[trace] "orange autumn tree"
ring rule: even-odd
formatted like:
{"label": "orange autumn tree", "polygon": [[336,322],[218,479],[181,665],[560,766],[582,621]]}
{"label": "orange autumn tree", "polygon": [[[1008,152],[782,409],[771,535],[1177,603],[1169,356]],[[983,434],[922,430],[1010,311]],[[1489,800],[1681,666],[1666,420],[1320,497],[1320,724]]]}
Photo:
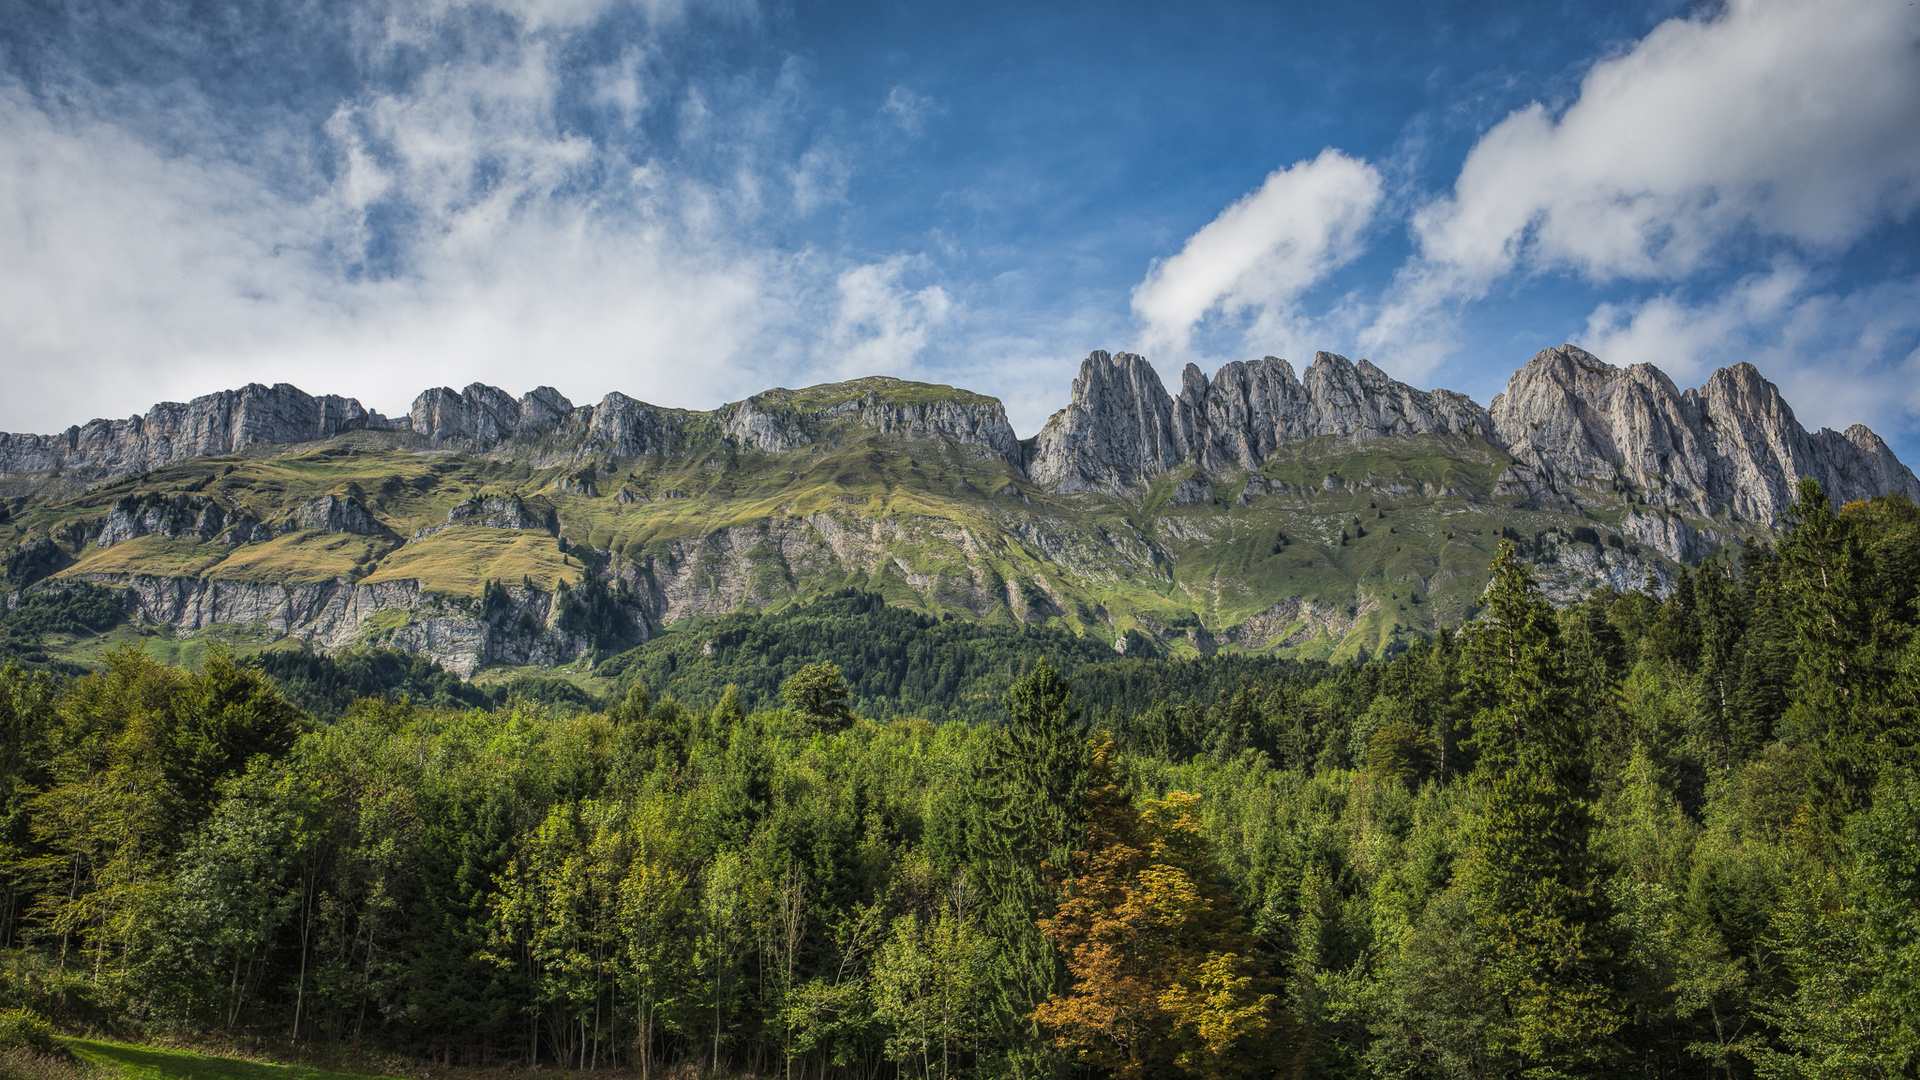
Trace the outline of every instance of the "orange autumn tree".
{"label": "orange autumn tree", "polygon": [[1074,854],[1075,877],[1060,884],[1060,905],[1053,916],[1038,923],[1043,934],[1068,958],[1068,983],[1032,1015],[1080,1064],[1117,1077],[1235,1077],[1273,1071],[1278,1020],[1275,996],[1260,992],[1264,980],[1240,914],[1199,830],[1196,795],[1178,791],[1135,807],[1112,775],[1110,739],[1094,746],[1086,848]]}

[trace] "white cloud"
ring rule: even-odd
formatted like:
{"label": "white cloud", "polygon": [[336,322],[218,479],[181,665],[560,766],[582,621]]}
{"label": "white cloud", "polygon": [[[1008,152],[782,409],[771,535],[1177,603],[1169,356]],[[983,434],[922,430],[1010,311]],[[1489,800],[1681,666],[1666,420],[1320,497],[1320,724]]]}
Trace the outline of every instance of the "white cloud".
{"label": "white cloud", "polygon": [[[332,169],[203,138],[184,151],[161,129],[211,129],[217,106],[173,97],[129,122],[113,107],[50,106],[0,82],[0,331],[0,430],[43,431],[256,380],[350,395],[391,414],[427,386],[487,381],[517,392],[545,382],[584,402],[616,389],[665,404],[706,407],[780,382],[881,370],[904,372],[956,307],[938,285],[903,286],[904,257],[860,265],[754,241],[767,223],[765,189],[795,184],[797,199],[831,199],[845,178],[826,150],[784,160],[777,116],[799,92],[785,72],[768,94],[702,116],[697,138],[716,166],[699,174],[639,141],[597,142],[560,121],[569,35],[591,32],[601,3],[508,4],[525,16],[522,32],[441,57],[403,87],[347,95],[318,134]],[[582,71],[587,97],[626,114],[651,106],[658,43],[642,43],[613,73]],[[466,19],[466,4],[390,11],[367,7],[371,51],[435,41],[431,18]]]}
{"label": "white cloud", "polygon": [[1469,153],[1450,194],[1423,207],[1412,220],[1419,254],[1400,269],[1361,340],[1365,348],[1395,357],[1403,375],[1425,373],[1451,353],[1458,306],[1485,296],[1493,283],[1512,272],[1570,271],[1595,282],[1628,279],[1679,281],[1719,265],[1754,243],[1817,260],[1843,250],[1876,227],[1912,212],[1920,197],[1920,8],[1882,0],[1728,0],[1692,18],[1667,20],[1621,55],[1598,62],[1585,76],[1576,100],[1557,116],[1538,102],[1515,112],[1484,135]]}
{"label": "white cloud", "polygon": [[1381,200],[1382,183],[1376,168],[1329,147],[1315,158],[1273,171],[1259,188],[1234,203],[1189,238],[1179,253],[1155,264],[1133,293],[1132,308],[1145,325],[1143,348],[1178,355],[1186,353],[1195,325],[1216,314],[1230,318],[1253,316],[1252,339],[1264,340],[1297,320],[1292,305],[1308,289],[1361,252],[1360,238]]}
{"label": "white cloud", "polygon": [[1652,363],[1684,385],[1700,383],[1714,368],[1749,361],[1780,387],[1804,425],[1841,428],[1861,421],[1889,436],[1910,429],[1920,414],[1920,278],[1895,279],[1852,291],[1822,290],[1815,275],[1795,261],[1783,260],[1767,272],[1751,275],[1716,297],[1695,304],[1671,292],[1631,304],[1602,304],[1590,315],[1582,345],[1612,364]]}
{"label": "white cloud", "polygon": [[901,374],[926,347],[932,332],[946,323],[954,306],[944,290],[935,284],[909,291],[900,281],[915,260],[897,256],[882,263],[857,266],[840,273],[837,282],[839,302],[827,348],[830,368],[835,379],[878,374]]}
{"label": "white cloud", "polygon": [[847,203],[847,189],[854,169],[847,155],[831,144],[817,142],[803,153],[797,166],[790,171],[789,178],[793,188],[794,209],[803,216],[810,215],[824,206]]}
{"label": "white cloud", "polygon": [[1539,103],[1513,113],[1484,136],[1467,157],[1451,195],[1425,208],[1414,221],[1424,260],[1470,295],[1518,265],[1571,269],[1591,277],[1678,277],[1704,265],[1729,239],[1748,234],[1783,239],[1813,251],[1842,248],[1888,217],[1906,214],[1920,201],[1920,14],[1910,5],[1878,0],[1730,0],[1706,15],[1664,22],[1623,55],[1596,64],[1583,81],[1578,99],[1557,118]]}

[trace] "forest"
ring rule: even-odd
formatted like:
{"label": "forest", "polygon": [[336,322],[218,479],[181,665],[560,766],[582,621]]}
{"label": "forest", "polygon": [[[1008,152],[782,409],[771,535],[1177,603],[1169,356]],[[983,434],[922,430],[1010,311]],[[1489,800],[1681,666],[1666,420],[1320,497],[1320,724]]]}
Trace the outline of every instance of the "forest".
{"label": "forest", "polygon": [[[772,641],[765,623],[740,623],[732,687],[653,658],[616,664],[607,704],[555,694],[473,695],[448,676],[386,660],[242,660],[216,651],[198,672],[120,650],[97,672],[0,668],[0,1007],[30,1010],[64,1031],[362,1046],[431,1064],[794,1077],[1915,1077],[1920,1069],[1920,509],[1900,498],[1833,506],[1809,481],[1777,543],[1734,550],[1662,582],[1552,607],[1512,548],[1502,551],[1476,619],[1392,657],[1339,666],[1248,657],[1094,662],[1069,641],[967,668],[967,642],[924,649],[920,677],[886,676],[842,635]],[[914,642],[963,633],[843,595],[841,615],[913,621]],[[968,678],[994,699],[940,706]]]}

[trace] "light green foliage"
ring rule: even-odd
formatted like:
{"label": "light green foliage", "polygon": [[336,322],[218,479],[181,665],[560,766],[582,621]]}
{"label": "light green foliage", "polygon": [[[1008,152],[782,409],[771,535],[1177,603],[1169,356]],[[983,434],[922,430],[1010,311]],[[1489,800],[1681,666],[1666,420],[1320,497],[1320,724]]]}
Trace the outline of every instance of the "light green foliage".
{"label": "light green foliage", "polygon": [[985,1013],[990,997],[991,943],[973,922],[963,904],[947,904],[929,920],[911,913],[898,916],[874,960],[872,980],[875,1016],[886,1029],[886,1056],[923,1076],[945,1079],[952,1074],[955,1058],[970,1053],[977,1038],[989,1028]]}
{"label": "light green foliage", "polygon": [[1784,1078],[1907,1077],[1920,1068],[1920,906],[1920,782],[1902,774],[1885,778],[1875,792],[1872,809],[1850,821],[1845,835],[1846,865],[1810,876],[1794,888],[1775,919],[1785,962],[1798,984],[1795,994],[1774,1006],[1773,1018],[1780,1025],[1786,1052],[1764,1051],[1758,1055],[1763,1076]]}
{"label": "light green foliage", "polygon": [[144,1080],[393,1080],[389,1077],[209,1055],[176,1048],[134,1045],[89,1039],[75,1039],[68,1041],[80,1058],[99,1069],[95,1076]]}

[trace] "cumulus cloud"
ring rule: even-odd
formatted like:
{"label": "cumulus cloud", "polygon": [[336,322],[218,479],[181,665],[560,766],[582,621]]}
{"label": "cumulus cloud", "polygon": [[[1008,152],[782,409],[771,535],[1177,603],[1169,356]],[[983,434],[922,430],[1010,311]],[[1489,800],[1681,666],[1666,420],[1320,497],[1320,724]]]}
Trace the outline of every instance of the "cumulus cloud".
{"label": "cumulus cloud", "polygon": [[1211,316],[1252,317],[1254,325],[1249,337],[1267,341],[1297,319],[1294,302],[1308,289],[1361,252],[1361,236],[1381,201],[1382,183],[1377,169],[1330,147],[1316,157],[1272,172],[1259,188],[1232,204],[1187,240],[1180,253],[1156,263],[1132,294],[1132,309],[1145,325],[1144,348],[1184,354],[1196,325]]}
{"label": "cumulus cloud", "polygon": [[1613,364],[1652,363],[1684,385],[1699,383],[1716,367],[1750,361],[1781,388],[1805,425],[1841,428],[1862,421],[1886,434],[1908,429],[1920,414],[1920,278],[1894,279],[1851,291],[1823,287],[1818,276],[1796,260],[1782,260],[1765,272],[1751,275],[1711,297],[1695,301],[1671,292],[1629,304],[1602,304],[1589,315],[1583,345]]}
{"label": "cumulus cloud", "polygon": [[828,346],[831,366],[836,378],[899,373],[927,346],[931,333],[947,321],[954,306],[945,291],[935,284],[911,291],[901,283],[913,260],[897,256],[885,262],[854,267],[842,272],[837,279],[838,304]]}
{"label": "cumulus cloud", "polygon": [[1593,281],[1684,279],[1757,242],[1816,258],[1842,250],[1882,223],[1909,214],[1920,201],[1920,8],[1882,0],[1731,0],[1694,17],[1667,20],[1622,54],[1593,65],[1573,102],[1558,114],[1539,102],[1514,112],[1486,133],[1468,154],[1450,194],[1422,208],[1412,220],[1419,254],[1401,271],[1364,340],[1387,351],[1446,341],[1449,311],[1512,272],[1569,271]]}
{"label": "cumulus cloud", "polygon": [[1712,15],[1664,22],[1624,55],[1596,64],[1583,81],[1578,99],[1558,118],[1538,103],[1517,111],[1486,134],[1469,154],[1451,196],[1425,209],[1415,222],[1424,256],[1478,283],[1505,272],[1521,260],[1540,266],[1567,267],[1596,278],[1677,276],[1698,268],[1729,238],[1750,232],[1824,250],[1844,246],[1890,215],[1906,214],[1920,198],[1920,108],[1920,18],[1910,6],[1875,0],[1733,0]]}

